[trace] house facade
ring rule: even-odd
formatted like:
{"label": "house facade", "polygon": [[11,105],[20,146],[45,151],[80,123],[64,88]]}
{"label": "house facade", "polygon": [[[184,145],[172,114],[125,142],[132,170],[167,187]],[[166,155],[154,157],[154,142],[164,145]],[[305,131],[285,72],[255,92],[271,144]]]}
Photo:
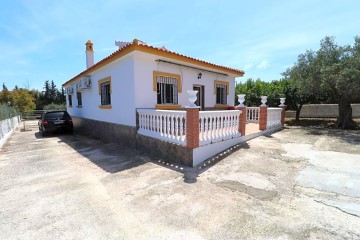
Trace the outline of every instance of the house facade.
{"label": "house facade", "polygon": [[172,52],[163,47],[154,47],[135,39],[131,42],[115,42],[119,49],[109,56],[94,64],[94,52],[93,45],[89,40],[86,44],[86,59],[87,69],[77,75],[63,84],[67,94],[66,101],[68,113],[73,117],[75,130],[99,138],[132,146],[136,146],[136,132],[138,124],[137,109],[154,109],[177,110],[184,109],[189,103],[186,90],[198,90],[196,104],[203,110],[226,109],[230,106],[234,106],[235,86],[235,78],[243,76],[244,71],[214,64]]}

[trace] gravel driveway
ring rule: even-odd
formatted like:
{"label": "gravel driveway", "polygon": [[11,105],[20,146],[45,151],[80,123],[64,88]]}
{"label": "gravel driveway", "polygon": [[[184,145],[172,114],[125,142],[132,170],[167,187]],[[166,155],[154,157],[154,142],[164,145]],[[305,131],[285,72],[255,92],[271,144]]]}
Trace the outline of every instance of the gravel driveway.
{"label": "gravel driveway", "polygon": [[254,139],[210,160],[203,165],[194,169],[168,164],[166,159],[160,159],[126,148],[77,135],[57,135],[43,138],[37,131],[36,121],[27,124],[33,131],[16,131],[0,152],[0,239],[137,239],[360,239],[360,133],[355,131],[345,132],[320,128],[290,127],[269,136],[264,136]]}

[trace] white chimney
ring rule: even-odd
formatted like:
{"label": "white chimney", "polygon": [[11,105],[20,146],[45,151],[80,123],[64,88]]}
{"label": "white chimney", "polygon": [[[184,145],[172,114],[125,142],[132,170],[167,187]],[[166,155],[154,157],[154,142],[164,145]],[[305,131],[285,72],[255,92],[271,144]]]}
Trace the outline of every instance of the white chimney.
{"label": "white chimney", "polygon": [[89,68],[93,66],[94,64],[94,58],[93,43],[89,40],[88,40],[85,45],[86,45],[86,64],[87,68]]}

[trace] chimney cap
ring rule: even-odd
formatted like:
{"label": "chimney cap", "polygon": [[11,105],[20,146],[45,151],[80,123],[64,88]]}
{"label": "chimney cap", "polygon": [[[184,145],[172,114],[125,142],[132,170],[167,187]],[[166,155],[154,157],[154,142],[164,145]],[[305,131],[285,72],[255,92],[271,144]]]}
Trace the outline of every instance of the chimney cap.
{"label": "chimney cap", "polygon": [[86,45],[86,51],[93,51],[93,43],[89,40],[88,40],[85,45]]}

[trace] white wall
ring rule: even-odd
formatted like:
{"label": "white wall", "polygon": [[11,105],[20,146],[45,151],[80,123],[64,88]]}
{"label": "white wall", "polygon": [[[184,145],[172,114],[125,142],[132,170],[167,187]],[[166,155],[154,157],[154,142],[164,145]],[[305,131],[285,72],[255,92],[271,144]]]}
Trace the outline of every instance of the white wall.
{"label": "white wall", "polygon": [[[133,56],[130,54],[114,61],[108,65],[90,74],[92,83],[92,88],[82,91],[82,108],[77,108],[77,102],[76,93],[75,89],[72,97],[73,108],[66,107],[71,116],[87,118],[102,121],[126,125],[132,126],[136,126],[136,116],[135,107],[133,75],[134,71]],[[112,90],[111,99],[111,109],[102,109],[98,107],[101,105],[101,99],[98,90],[98,80],[111,76],[111,86]]]}
{"label": "white wall", "polygon": [[0,148],[1,148],[14,131],[16,127],[20,122],[21,121],[20,116],[15,116],[15,117],[7,119],[0,121]]}
{"label": "white wall", "polygon": [[[136,108],[154,108],[157,103],[157,96],[153,89],[153,71],[158,71],[182,75],[182,91],[178,96],[178,103],[183,107],[188,105],[186,90],[192,90],[194,84],[203,85],[205,89],[205,107],[214,107],[216,103],[216,94],[214,94],[214,81],[216,80],[229,82],[229,94],[227,97],[227,105],[234,105],[235,83],[235,76],[226,76],[202,71],[202,78],[198,79],[199,70],[163,63],[158,64],[155,60],[160,59],[175,62],[173,60],[146,53],[135,51],[110,63],[107,66],[95,71],[90,74],[92,83],[91,89],[82,91],[82,108],[77,108],[77,100],[76,95],[75,82],[73,83],[74,91],[72,95],[72,108],[67,107],[68,112],[73,116],[126,125],[132,126],[136,126]],[[98,93],[98,80],[111,76],[112,91],[111,100],[112,109],[103,109],[99,108],[100,102],[100,96]],[[191,65],[185,62],[179,62],[183,64]]]}
{"label": "white wall", "polygon": [[[157,102],[156,92],[153,91],[153,71],[157,71],[169,73],[178,74],[182,76],[182,91],[178,96],[178,104],[185,106],[189,105],[186,92],[188,90],[192,90],[194,84],[199,85],[203,85],[205,88],[205,107],[214,107],[216,103],[216,96],[214,93],[214,81],[217,80],[229,82],[229,94],[227,97],[227,105],[234,105],[235,87],[235,77],[220,75],[203,71],[201,79],[198,79],[198,73],[201,71],[193,69],[166,63],[158,63],[154,60],[160,59],[174,62],[174,60],[168,59],[154,55],[136,51],[134,55],[135,61],[135,81],[136,97],[135,108],[154,108]],[[183,62],[178,62],[185,65],[190,65],[189,63]],[[198,68],[204,69],[204,67],[200,67]]]}

